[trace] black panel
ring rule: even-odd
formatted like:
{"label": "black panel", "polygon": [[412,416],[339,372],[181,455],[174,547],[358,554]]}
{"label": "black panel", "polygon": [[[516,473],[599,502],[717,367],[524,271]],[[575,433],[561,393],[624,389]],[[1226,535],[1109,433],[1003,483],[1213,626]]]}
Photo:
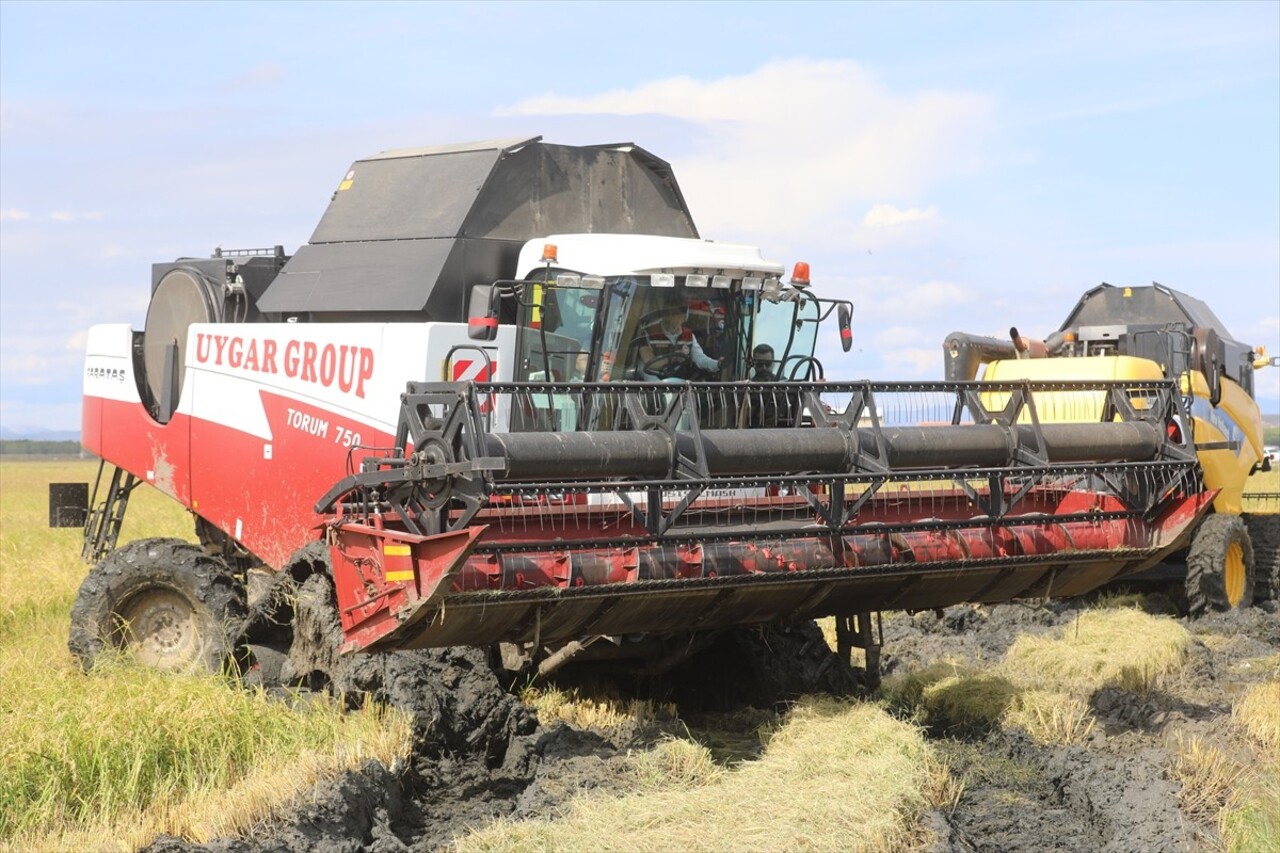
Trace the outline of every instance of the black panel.
{"label": "black panel", "polygon": [[338,242],[452,237],[458,235],[463,221],[477,201],[477,197],[500,155],[501,151],[489,150],[358,161],[350,169],[350,187],[335,192],[329,206],[311,238],[313,244]]}
{"label": "black panel", "polygon": [[696,229],[668,164],[631,145],[581,147],[544,145],[537,138],[386,153],[356,162],[338,189],[308,245],[300,248],[257,301],[260,312],[328,319],[406,313],[405,319],[461,320],[467,287],[513,277],[520,247],[525,241],[554,233],[634,233],[697,238]]}
{"label": "black panel", "polygon": [[84,527],[88,509],[88,483],[49,483],[49,526],[53,528]]}
{"label": "black panel", "polygon": [[263,313],[284,313],[359,311],[422,311],[430,291],[443,269],[455,241],[448,239],[383,242],[335,243],[301,246],[257,304]]}
{"label": "black panel", "polygon": [[1222,323],[1204,302],[1189,295],[1162,285],[1135,287],[1124,287],[1102,284],[1086,293],[1060,328],[1066,330],[1082,326],[1091,326],[1121,324],[1189,324],[1194,327],[1213,328],[1223,340],[1232,340],[1231,336]]}

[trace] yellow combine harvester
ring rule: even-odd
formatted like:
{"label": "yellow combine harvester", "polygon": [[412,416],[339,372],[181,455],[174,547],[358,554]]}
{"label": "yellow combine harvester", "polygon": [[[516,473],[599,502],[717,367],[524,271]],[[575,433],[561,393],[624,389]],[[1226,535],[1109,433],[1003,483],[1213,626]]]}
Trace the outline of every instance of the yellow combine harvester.
{"label": "yellow combine harvester", "polygon": [[[1254,348],[1234,340],[1206,303],[1165,286],[1121,287],[1103,284],[1086,293],[1058,331],[1041,340],[1024,337],[1013,327],[1005,340],[953,332],[943,346],[948,381],[983,379],[984,383],[1007,382],[1063,383],[1057,390],[1036,393],[1034,411],[1025,411],[1019,418],[1047,423],[1097,422],[1103,411],[1105,392],[1079,384],[1111,381],[1178,380],[1190,422],[1172,427],[1174,439],[1195,450],[1206,488],[1217,492],[1211,513],[1201,522],[1185,555],[1186,591],[1191,612],[1230,609],[1280,595],[1280,554],[1275,547],[1280,514],[1245,514],[1244,490],[1248,476],[1271,469],[1264,447],[1261,414],[1254,396],[1254,371],[1280,363],[1280,358],[1269,358],[1262,346]],[[983,397],[988,408],[999,409],[1001,401],[988,394]]]}

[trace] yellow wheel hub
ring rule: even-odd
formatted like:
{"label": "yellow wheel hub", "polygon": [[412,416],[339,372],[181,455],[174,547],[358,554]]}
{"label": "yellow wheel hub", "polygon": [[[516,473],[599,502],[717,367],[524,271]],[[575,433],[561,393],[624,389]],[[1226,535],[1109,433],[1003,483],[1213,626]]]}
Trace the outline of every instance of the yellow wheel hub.
{"label": "yellow wheel hub", "polygon": [[1227,549],[1224,562],[1224,574],[1225,588],[1228,604],[1233,608],[1240,606],[1244,595],[1246,572],[1242,548],[1238,543],[1232,542]]}

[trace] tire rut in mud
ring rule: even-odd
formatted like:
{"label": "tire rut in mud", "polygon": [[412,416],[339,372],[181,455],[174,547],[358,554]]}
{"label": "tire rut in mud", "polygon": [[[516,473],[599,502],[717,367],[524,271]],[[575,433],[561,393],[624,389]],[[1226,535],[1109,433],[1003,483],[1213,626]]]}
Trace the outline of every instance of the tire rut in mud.
{"label": "tire rut in mud", "polygon": [[1167,754],[1164,748],[1123,736],[1105,744],[1100,737],[1084,745],[1046,746],[1036,743],[1023,732],[995,732],[963,758],[952,757],[952,772],[965,772],[968,781],[956,809],[937,823],[942,827],[935,851],[1109,851],[1151,851],[1157,853],[1200,849],[1207,841],[1204,831],[1178,811],[1178,785],[1166,778]]}

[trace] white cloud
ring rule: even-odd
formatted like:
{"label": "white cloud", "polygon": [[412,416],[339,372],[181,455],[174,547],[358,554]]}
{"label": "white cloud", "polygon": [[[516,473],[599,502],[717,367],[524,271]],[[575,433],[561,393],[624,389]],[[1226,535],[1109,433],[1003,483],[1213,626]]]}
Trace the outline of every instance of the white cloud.
{"label": "white cloud", "polygon": [[938,209],[935,205],[924,208],[910,208],[903,210],[892,205],[880,203],[873,206],[864,216],[861,222],[863,226],[872,228],[893,226],[916,222],[928,222],[938,220]]}
{"label": "white cloud", "polygon": [[[959,284],[949,281],[928,281],[915,285],[892,277],[859,282],[851,289],[861,297],[856,302],[864,320],[873,320],[877,326],[901,322],[902,318],[909,317],[914,322],[950,315],[951,309],[971,303],[973,294]],[[886,333],[902,327],[889,326]]]}
{"label": "white cloud", "polygon": [[97,212],[89,212],[55,211],[48,215],[50,219],[57,222],[68,222],[88,220],[93,221],[101,220],[101,214]]}
{"label": "white cloud", "polygon": [[749,73],[704,81],[679,76],[581,98],[549,94],[520,101],[497,112],[507,116],[588,114],[669,116],[694,126],[682,141],[692,150],[667,156],[676,166],[685,195],[703,231],[709,235],[769,235],[775,241],[784,234],[847,244],[859,212],[878,199],[915,197],[937,180],[972,170],[980,161],[981,144],[990,126],[991,102],[984,95],[955,91],[891,92],[853,61],[793,61],[769,63]]}
{"label": "white cloud", "polygon": [[83,360],[87,334],[83,329],[77,329],[70,334],[62,337],[30,334],[7,334],[0,349],[0,373],[4,378],[4,383],[25,386],[41,386],[63,382],[73,372]]}
{"label": "white cloud", "polygon": [[26,211],[14,208],[9,208],[0,210],[0,221],[20,221],[30,219],[30,213]]}

